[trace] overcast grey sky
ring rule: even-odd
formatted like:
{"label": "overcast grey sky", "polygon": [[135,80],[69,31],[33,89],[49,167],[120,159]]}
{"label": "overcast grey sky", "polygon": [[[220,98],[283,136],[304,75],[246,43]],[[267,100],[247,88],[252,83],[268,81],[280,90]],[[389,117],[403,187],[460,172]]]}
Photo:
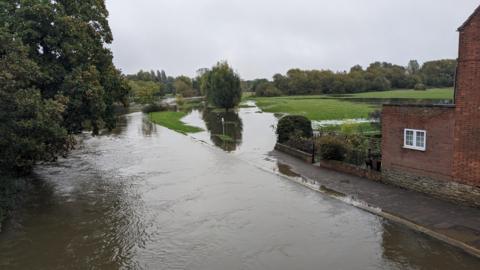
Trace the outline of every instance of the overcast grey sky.
{"label": "overcast grey sky", "polygon": [[184,75],[193,76],[198,68],[210,67],[220,60],[227,60],[244,79],[269,78],[276,73],[285,73],[289,68],[347,70],[355,64],[367,65],[375,61],[385,61],[406,65],[410,59],[417,59],[422,62],[435,59],[456,58],[458,43],[457,29],[480,3],[478,0],[133,0],[107,0],[110,16],[110,23],[115,39],[112,47],[116,65],[126,73],[134,73],[141,69],[164,69],[168,75]]}

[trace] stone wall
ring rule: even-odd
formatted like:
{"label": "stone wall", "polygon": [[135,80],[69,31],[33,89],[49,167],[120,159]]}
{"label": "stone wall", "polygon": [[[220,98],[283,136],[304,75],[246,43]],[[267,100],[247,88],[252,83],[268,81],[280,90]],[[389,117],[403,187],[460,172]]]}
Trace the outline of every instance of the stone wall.
{"label": "stone wall", "polygon": [[480,208],[480,188],[451,181],[443,181],[430,177],[408,172],[400,168],[392,168],[388,169],[383,169],[382,173],[384,182],[405,188],[414,190],[428,194],[435,197],[466,205]]}
{"label": "stone wall", "polygon": [[323,168],[332,170],[352,175],[364,178],[375,181],[381,181],[382,177],[381,173],[379,172],[364,168],[350,164],[338,161],[328,160],[324,160],[320,161],[320,167]]}
{"label": "stone wall", "polygon": [[275,146],[275,150],[285,153],[300,159],[308,163],[312,163],[312,154],[304,152],[294,148],[288,146],[283,144],[277,143]]}

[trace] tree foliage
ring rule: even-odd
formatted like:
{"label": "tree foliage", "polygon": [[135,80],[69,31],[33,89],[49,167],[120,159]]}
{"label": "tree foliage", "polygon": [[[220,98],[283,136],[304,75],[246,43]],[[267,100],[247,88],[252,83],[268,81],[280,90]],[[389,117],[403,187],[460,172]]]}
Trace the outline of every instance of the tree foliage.
{"label": "tree foliage", "polygon": [[176,95],[181,95],[184,97],[192,97],[197,95],[197,91],[193,88],[193,83],[191,79],[189,77],[185,76],[180,76],[175,79],[174,86]]}
{"label": "tree foliage", "polygon": [[455,72],[457,63],[456,60],[440,60],[438,61],[432,61],[424,63],[421,69],[421,74],[423,81],[427,86],[438,87],[446,87],[444,86],[450,87],[454,85]]}
{"label": "tree foliage", "polygon": [[150,104],[154,103],[156,99],[162,95],[163,85],[159,83],[153,81],[133,80],[129,80],[128,83],[132,90],[133,99],[136,103],[143,104]]}
{"label": "tree foliage", "polygon": [[295,115],[288,115],[281,118],[278,123],[276,131],[278,137],[277,141],[280,143],[284,143],[290,140],[292,136],[295,136],[305,138],[311,138],[313,135],[312,123],[309,119],[303,116]]}
{"label": "tree foliage", "polygon": [[96,135],[101,127],[111,128],[115,126],[115,120],[113,107],[115,102],[120,102],[126,105],[129,88],[126,82],[112,62],[112,52],[104,46],[111,43],[113,39],[107,18],[108,12],[103,0],[72,1],[68,0],[50,1],[29,1],[13,0],[4,5],[2,18],[5,18],[8,31],[15,33],[27,48],[29,58],[39,66],[39,77],[35,81],[35,85],[40,91],[43,98],[47,99],[62,95],[68,98],[64,124],[68,131],[74,133],[82,131],[84,125],[87,121]]}
{"label": "tree foliage", "polygon": [[1,122],[0,165],[4,170],[28,172],[37,161],[49,161],[68,150],[71,145],[70,134],[80,132],[87,126],[92,128],[93,134],[97,134],[101,128],[113,128],[116,122],[114,107],[117,103],[127,105],[127,99],[130,89],[125,79],[112,63],[112,52],[105,46],[113,41],[113,37],[107,20],[108,14],[104,0],[90,0],[80,1],[62,0],[52,1],[13,0],[0,2],[1,69],[0,82],[1,103],[0,112]]}
{"label": "tree foliage", "polygon": [[69,150],[73,141],[61,125],[67,100],[60,95],[50,99],[42,99],[40,90],[34,85],[40,74],[40,68],[28,58],[27,49],[15,36],[0,28],[0,170],[3,175],[13,173],[28,173],[37,161],[53,161],[57,156]]}
{"label": "tree foliage", "polygon": [[262,82],[256,85],[254,89],[255,95],[258,97],[271,97],[280,96],[283,94],[282,93],[273,83],[266,81],[267,82]]}
{"label": "tree foliage", "polygon": [[202,92],[206,95],[208,102],[217,107],[224,108],[227,110],[233,108],[238,105],[241,99],[241,93],[242,95],[240,78],[226,62],[220,62],[202,76],[202,82],[201,84]]}
{"label": "tree foliage", "polygon": [[456,60],[444,60],[428,62],[421,67],[416,60],[412,60],[406,67],[384,62],[376,62],[371,64],[365,69],[358,65],[351,68],[349,72],[335,72],[328,70],[309,70],[291,69],[284,75],[276,73],[273,77],[273,84],[283,95],[333,94],[353,93],[371,91],[383,91],[393,89],[413,89],[418,83],[423,84],[429,87],[452,87],[453,83],[456,65]]}

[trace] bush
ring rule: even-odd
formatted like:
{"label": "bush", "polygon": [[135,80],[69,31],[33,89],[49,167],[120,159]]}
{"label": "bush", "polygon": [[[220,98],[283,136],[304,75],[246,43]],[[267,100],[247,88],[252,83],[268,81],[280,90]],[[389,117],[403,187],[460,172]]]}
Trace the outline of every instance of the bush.
{"label": "bush", "polygon": [[317,148],[319,149],[321,158],[327,160],[331,160],[344,161],[347,153],[347,148],[344,142],[337,138],[333,136],[323,136],[318,142],[318,144]]}
{"label": "bush", "polygon": [[170,108],[166,105],[153,103],[142,108],[142,112],[145,113],[158,112],[162,111],[166,111]]}
{"label": "bush", "polygon": [[293,115],[289,115],[280,119],[278,123],[276,132],[278,136],[277,142],[284,143],[288,141],[292,135],[305,138],[311,138],[313,135],[312,125],[310,120],[303,116]]}
{"label": "bush", "polygon": [[176,104],[179,106],[183,106],[185,104],[185,100],[183,96],[184,95],[178,94],[177,94],[175,98],[176,100]]}
{"label": "bush", "polygon": [[414,90],[420,91],[424,91],[428,89],[427,88],[425,84],[421,83],[417,83],[414,87]]}

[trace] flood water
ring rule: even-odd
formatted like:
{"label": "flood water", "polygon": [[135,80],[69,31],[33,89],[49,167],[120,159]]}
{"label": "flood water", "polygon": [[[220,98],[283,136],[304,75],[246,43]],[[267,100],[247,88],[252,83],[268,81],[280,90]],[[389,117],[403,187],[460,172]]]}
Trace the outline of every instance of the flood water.
{"label": "flood water", "polygon": [[[267,153],[273,149],[275,116],[259,112],[255,107],[227,115],[194,111],[184,120],[204,127],[207,131],[190,136],[185,136],[148,122],[140,112],[123,117],[118,130],[95,138],[85,134],[79,146],[69,157],[51,165],[39,167],[36,171],[34,186],[24,203],[0,233],[0,269],[203,269],[207,270],[264,269],[479,269],[478,260],[444,244],[347,204],[304,187],[283,177],[258,168],[259,166],[288,173],[288,167],[273,160]],[[230,135],[234,140],[227,142],[218,139],[218,133]],[[223,117],[226,124],[225,130],[217,121]]]}

